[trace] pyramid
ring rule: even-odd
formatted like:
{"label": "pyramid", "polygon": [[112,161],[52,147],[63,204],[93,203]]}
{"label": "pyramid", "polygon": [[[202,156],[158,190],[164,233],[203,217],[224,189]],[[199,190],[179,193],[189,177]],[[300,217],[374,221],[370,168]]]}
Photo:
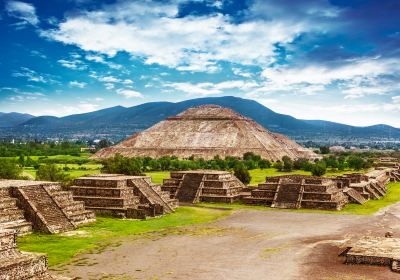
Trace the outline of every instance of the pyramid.
{"label": "pyramid", "polygon": [[293,159],[301,158],[316,159],[318,155],[280,134],[270,132],[250,118],[245,117],[230,109],[215,105],[204,105],[190,108],[176,116],[167,118],[146,130],[135,134],[124,141],[114,146],[100,150],[93,157],[98,159],[111,157],[117,154],[129,157],[147,156],[157,158],[164,156],[175,156],[179,158],[188,158],[192,156],[196,158],[211,159],[218,155],[222,158],[229,156],[242,157],[244,153],[249,152],[259,155],[263,158],[274,161],[279,160],[284,156],[288,156]]}

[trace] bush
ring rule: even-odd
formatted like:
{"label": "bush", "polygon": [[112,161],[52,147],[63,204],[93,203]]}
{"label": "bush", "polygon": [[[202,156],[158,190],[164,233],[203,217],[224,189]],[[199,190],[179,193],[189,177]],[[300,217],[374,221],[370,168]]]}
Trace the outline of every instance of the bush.
{"label": "bush", "polygon": [[279,171],[283,171],[283,166],[284,166],[282,162],[278,160],[278,161],[273,164],[273,167]]}
{"label": "bush", "polygon": [[4,159],[0,159],[0,178],[3,179],[20,179],[21,175],[23,170],[22,169],[17,163],[15,160]]}
{"label": "bush", "polygon": [[37,171],[36,176],[36,180],[44,181],[63,182],[67,182],[69,179],[68,175],[63,172],[61,168],[54,164],[46,164],[44,165],[40,165]]}
{"label": "bush", "polygon": [[[121,174],[137,176],[142,175],[143,163],[141,159],[139,158],[131,158],[123,157],[122,155],[118,154],[111,158],[107,159],[102,162],[103,163],[103,167],[101,171],[103,173],[108,173]],[[168,166],[169,168],[169,163]]]}
{"label": "bush", "polygon": [[250,176],[249,172],[243,164],[238,164],[234,169],[234,175],[244,184],[249,184],[251,180],[251,176]]}
{"label": "bush", "polygon": [[318,162],[314,164],[312,169],[311,171],[313,176],[323,176],[326,172],[326,166],[324,162]]}
{"label": "bush", "polygon": [[287,172],[291,172],[293,169],[293,163],[292,159],[287,156],[283,156],[285,157],[282,157],[283,165],[283,170]]}

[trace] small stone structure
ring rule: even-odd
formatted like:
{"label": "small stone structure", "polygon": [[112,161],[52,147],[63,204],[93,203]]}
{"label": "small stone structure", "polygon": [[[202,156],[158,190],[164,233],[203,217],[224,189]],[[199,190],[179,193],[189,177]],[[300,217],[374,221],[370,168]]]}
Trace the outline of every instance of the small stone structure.
{"label": "small stone structure", "polygon": [[141,218],[152,217],[173,212],[177,205],[176,199],[170,199],[169,194],[162,191],[160,186],[152,184],[150,177],[144,176],[128,176],[116,174],[99,174],[76,179],[70,189],[73,193],[74,199],[84,202],[85,208],[99,213],[128,218]]}
{"label": "small stone structure", "polygon": [[346,257],[345,264],[363,264],[385,266],[389,266],[394,271],[400,273],[400,239],[396,238],[376,237],[364,237],[358,241],[353,245],[345,250],[342,255]]}
{"label": "small stone structure", "polygon": [[94,212],[85,210],[83,203],[73,200],[72,193],[62,189],[61,185],[51,182],[45,182],[18,180],[2,180],[0,183],[0,228],[16,230],[18,234],[23,234],[29,232],[33,229],[39,231],[49,233],[59,233],[75,229],[78,225],[95,221]]}
{"label": "small stone structure", "polygon": [[37,254],[22,252],[18,251],[16,247],[16,232],[13,230],[8,230],[0,229],[0,280],[24,280],[28,279],[35,280],[67,280],[67,278],[58,276],[50,275],[47,271],[48,266],[47,261],[47,256],[43,254]]}
{"label": "small stone structure", "polygon": [[201,202],[212,202],[216,203],[220,202],[227,203],[231,203],[241,198],[241,192],[245,186],[232,174],[226,171],[202,170],[195,170],[191,171],[185,171],[171,172],[171,179],[164,179],[162,190],[170,192],[171,198],[175,198],[182,202],[192,203]]}
{"label": "small stone structure", "polygon": [[347,198],[334,180],[326,178],[298,175],[289,175],[287,176],[280,176],[268,178],[267,182],[258,185],[256,189],[251,190],[251,196],[244,197],[244,202],[248,204],[252,204],[270,206],[274,208],[287,208],[292,209],[307,208],[311,208],[329,210],[341,210],[348,202]]}

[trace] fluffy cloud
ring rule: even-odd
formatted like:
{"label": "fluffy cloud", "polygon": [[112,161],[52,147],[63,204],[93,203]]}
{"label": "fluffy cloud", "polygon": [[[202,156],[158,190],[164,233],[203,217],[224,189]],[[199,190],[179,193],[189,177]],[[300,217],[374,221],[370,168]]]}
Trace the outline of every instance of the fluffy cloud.
{"label": "fluffy cloud", "polygon": [[53,84],[60,83],[51,76],[53,75],[39,73],[29,68],[25,67],[21,67],[19,71],[14,71],[12,74],[13,77],[20,77],[25,78],[29,81],[31,82],[42,83],[48,83]]}
{"label": "fluffy cloud", "polygon": [[207,71],[214,72],[218,70],[218,61],[228,61],[243,64],[269,64],[275,60],[276,44],[283,44],[292,42],[298,35],[313,28],[304,24],[300,20],[296,23],[286,22],[282,19],[269,21],[254,19],[240,23],[233,23],[230,17],[222,14],[214,14],[206,16],[197,16],[177,17],[177,4],[165,4],[146,1],[147,2],[120,2],[116,4],[107,6],[102,10],[88,11],[76,16],[70,16],[63,22],[59,24],[57,29],[42,31],[42,35],[57,41],[78,46],[84,50],[114,56],[117,52],[124,51],[135,57],[143,58],[146,64],[154,63],[188,71]]}
{"label": "fluffy cloud", "polygon": [[352,99],[362,97],[366,95],[380,95],[388,93],[396,87],[396,77],[387,77],[398,71],[399,66],[396,60],[392,59],[368,58],[360,58],[344,61],[337,65],[313,65],[302,67],[279,66],[275,67],[267,68],[262,72],[262,77],[265,79],[264,88],[270,91],[285,91],[306,94],[312,94],[325,91],[330,86],[335,86],[344,94],[346,99]]}
{"label": "fluffy cloud", "polygon": [[233,80],[229,81],[226,81],[218,83],[209,83],[211,82],[192,84],[194,83],[168,83],[164,84],[165,87],[170,88],[174,90],[181,91],[190,95],[214,95],[223,94],[227,90],[232,90],[247,91],[258,87],[257,83],[253,81]]}
{"label": "fluffy cloud", "polygon": [[126,98],[143,98],[143,96],[140,92],[130,89],[118,89],[116,92],[120,95],[124,96]]}
{"label": "fluffy cloud", "polygon": [[72,81],[68,83],[70,84],[69,85],[72,87],[85,88],[87,84],[87,83],[84,82]]}
{"label": "fluffy cloud", "polygon": [[21,20],[20,25],[27,25],[25,24],[37,25],[39,22],[38,16],[37,18],[36,13],[35,7],[31,4],[19,1],[8,1],[5,6],[5,9],[8,15],[18,19]]}

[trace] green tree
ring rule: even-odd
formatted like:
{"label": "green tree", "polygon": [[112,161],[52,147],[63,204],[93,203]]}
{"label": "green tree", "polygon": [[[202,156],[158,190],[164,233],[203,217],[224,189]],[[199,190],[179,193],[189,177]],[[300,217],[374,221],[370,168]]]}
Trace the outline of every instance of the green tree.
{"label": "green tree", "polygon": [[329,154],[330,150],[331,149],[327,146],[322,146],[318,149],[320,149],[320,153],[323,154]]}
{"label": "green tree", "polygon": [[55,164],[43,164],[45,165],[40,165],[37,171],[36,176],[36,180],[45,181],[61,182],[65,182],[69,179],[68,175],[64,173],[62,169],[60,168]]}
{"label": "green tree", "polygon": [[349,157],[347,161],[350,168],[352,168],[356,170],[361,170],[364,166],[365,162],[364,161],[361,157],[356,155],[353,155]]}
{"label": "green tree", "polygon": [[135,176],[142,175],[143,165],[143,161],[139,158],[131,158],[123,157],[122,155],[118,154],[111,158],[107,159],[102,162],[103,163],[103,167],[101,171],[104,173],[111,173],[120,174],[131,175]]}
{"label": "green tree", "polygon": [[244,184],[249,184],[251,180],[251,177],[248,170],[247,169],[243,164],[238,164],[234,169],[234,175]]}
{"label": "green tree", "polygon": [[291,158],[287,156],[283,156],[285,157],[282,157],[283,166],[283,170],[287,172],[291,172],[293,169],[293,162]]}
{"label": "green tree", "polygon": [[326,172],[326,164],[322,161],[321,161],[314,164],[311,171],[313,176],[323,176]]}
{"label": "green tree", "polygon": [[283,171],[283,166],[284,166],[282,162],[280,160],[276,161],[273,165],[273,167],[279,171]]}
{"label": "green tree", "polygon": [[15,160],[5,159],[0,159],[0,178],[3,179],[20,179],[22,172],[23,171],[21,166],[19,166]]}

